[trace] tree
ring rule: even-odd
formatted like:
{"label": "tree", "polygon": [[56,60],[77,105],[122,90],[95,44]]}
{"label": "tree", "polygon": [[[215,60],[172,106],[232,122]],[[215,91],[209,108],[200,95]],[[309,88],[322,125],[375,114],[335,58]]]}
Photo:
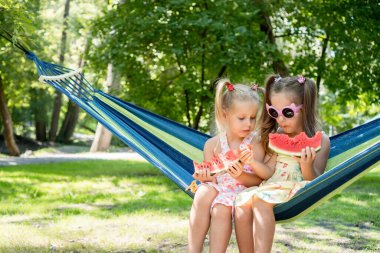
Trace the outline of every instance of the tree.
{"label": "tree", "polygon": [[14,138],[13,131],[13,126],[12,119],[9,112],[7,104],[7,99],[5,98],[4,91],[3,83],[1,77],[0,78],[0,113],[2,120],[4,124],[4,137],[6,146],[11,156],[19,156],[20,152]]}
{"label": "tree", "polygon": [[273,49],[267,53],[272,59],[272,63],[274,72],[279,74],[280,76],[284,77],[289,75],[289,71],[284,62],[283,57],[276,43],[276,40],[271,20],[271,15],[273,15],[271,12],[271,6],[267,4],[265,0],[255,0],[254,2],[259,10],[258,14],[259,20],[260,29],[267,37],[267,41]]}
{"label": "tree", "polygon": [[[78,119],[79,111],[79,107],[71,100],[69,100],[68,103],[67,107],[67,111],[60,130],[58,136],[58,140],[63,142],[65,143],[69,143],[73,135]],[[78,67],[79,69],[83,69],[85,67],[85,63],[84,56],[87,55],[90,47],[91,41],[91,37],[86,38],[86,44],[85,44],[83,52],[79,58]]]}
{"label": "tree", "polygon": [[93,36],[99,38],[100,43],[91,54],[92,66],[98,70],[105,69],[104,62],[111,62],[122,76],[125,93],[123,97],[128,100],[177,121],[182,122],[196,129],[208,129],[209,118],[212,112],[213,92],[213,80],[220,76],[229,76],[233,82],[251,82],[258,79],[263,79],[265,75],[270,69],[267,65],[267,60],[262,56],[273,47],[263,42],[267,37],[259,28],[257,15],[258,9],[253,5],[243,0],[233,4],[222,1],[206,1],[199,3],[186,1],[154,2],[147,4],[141,1],[136,1],[117,5],[100,19],[95,25],[96,29]]}
{"label": "tree", "polygon": [[[59,120],[59,116],[61,111],[62,101],[62,93],[56,89],[53,107],[53,111],[51,121],[49,135],[49,141],[54,142],[55,142],[58,129]],[[61,48],[60,52],[59,61],[60,65],[63,65],[65,57],[67,36],[68,22],[67,20],[69,15],[70,7],[70,0],[65,0],[65,7],[63,19],[64,19],[63,24],[61,40]]]}
{"label": "tree", "polygon": [[[10,87],[18,84],[17,82],[25,76],[25,74],[19,75],[19,73],[22,73],[26,70],[22,63],[16,64],[14,59],[10,54],[11,51],[8,42],[11,42],[19,45],[25,48],[28,36],[27,30],[33,32],[31,26],[33,19],[26,14],[26,10],[28,7],[32,9],[38,9],[38,4],[34,5],[27,1],[25,6],[22,4],[15,1],[8,0],[2,2],[0,5],[0,33],[2,37],[0,42],[0,46],[4,45],[4,43],[8,43],[8,47],[6,47],[0,51],[1,60],[0,65],[0,113],[2,121],[4,125],[4,137],[7,148],[10,154],[16,156],[21,154],[14,138],[13,123],[12,116],[8,107],[7,90],[11,91]],[[9,59],[6,61],[3,59]]]}
{"label": "tree", "polygon": [[[98,122],[96,131],[92,145],[90,149],[90,152],[102,151],[106,151],[109,147],[111,143],[112,137],[112,133],[100,123],[99,124]],[[117,74],[113,69],[113,65],[112,64],[108,64],[107,75],[107,79],[105,83],[104,88],[105,92],[109,92],[118,88],[120,80]]]}

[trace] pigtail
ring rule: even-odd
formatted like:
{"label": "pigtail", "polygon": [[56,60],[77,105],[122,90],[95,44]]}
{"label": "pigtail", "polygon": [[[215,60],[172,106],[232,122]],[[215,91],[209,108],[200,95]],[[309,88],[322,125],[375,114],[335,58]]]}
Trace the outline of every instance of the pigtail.
{"label": "pigtail", "polygon": [[257,92],[258,95],[262,95],[264,98],[265,94],[265,89],[261,87],[257,86],[259,85],[255,83],[255,84],[252,85],[251,88],[253,91]]}
{"label": "pigtail", "polygon": [[[259,122],[260,128],[260,132],[261,142],[264,149],[266,153],[271,152],[271,151],[268,147],[269,137],[269,133],[275,132],[276,131],[278,127],[276,121],[276,120],[269,116],[267,112],[264,110],[262,114]],[[278,75],[271,75],[266,79],[265,84],[265,90],[263,90],[264,98],[263,105],[265,109],[265,104],[270,104],[270,94],[273,88],[274,84],[280,80],[282,78]]]}
{"label": "pigtail", "polygon": [[222,132],[224,129],[225,128],[223,124],[223,100],[224,86],[230,81],[227,79],[220,79],[217,83],[216,87],[215,102],[214,108],[215,112],[215,121],[218,132]]}
{"label": "pigtail", "polygon": [[309,137],[314,136],[317,131],[320,130],[320,123],[318,119],[318,115],[317,90],[316,85],[314,81],[308,78],[305,78],[305,82],[301,85],[303,85],[303,109],[304,113],[303,114],[304,130],[305,132]]}

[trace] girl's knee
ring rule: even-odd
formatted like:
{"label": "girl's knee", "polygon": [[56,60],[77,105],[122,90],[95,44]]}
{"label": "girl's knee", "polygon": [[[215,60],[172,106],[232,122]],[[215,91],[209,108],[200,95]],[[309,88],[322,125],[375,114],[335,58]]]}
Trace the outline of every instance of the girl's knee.
{"label": "girl's knee", "polygon": [[215,198],[217,194],[217,191],[212,187],[211,187],[204,185],[200,185],[195,194],[193,202],[193,206],[210,206],[212,202]]}
{"label": "girl's knee", "polygon": [[199,200],[197,199],[214,198],[217,194],[217,190],[210,186],[206,185],[200,185],[195,193],[194,197],[194,201]]}
{"label": "girl's knee", "polygon": [[216,204],[213,208],[211,212],[212,219],[231,219],[232,215],[232,207],[227,206],[220,204]]}
{"label": "girl's knee", "polygon": [[235,223],[236,222],[242,222],[244,223],[250,221],[252,218],[252,210],[251,206],[236,206],[234,212]]}
{"label": "girl's knee", "polygon": [[269,203],[256,196],[255,195],[252,199],[252,210],[264,210],[273,209],[274,205],[275,204]]}

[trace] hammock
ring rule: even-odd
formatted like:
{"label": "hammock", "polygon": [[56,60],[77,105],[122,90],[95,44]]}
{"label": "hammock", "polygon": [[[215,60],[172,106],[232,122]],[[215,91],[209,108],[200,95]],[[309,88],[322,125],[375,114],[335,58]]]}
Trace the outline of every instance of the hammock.
{"label": "hammock", "polygon": [[[194,196],[191,191],[186,190],[193,180],[193,160],[200,162],[203,158],[203,145],[210,136],[153,113],[137,106],[112,96],[94,88],[85,78],[79,70],[74,70],[40,60],[33,53],[25,51],[27,57],[35,62],[39,75],[39,80],[48,84],[59,90],[108,129],[125,143],[160,170],[190,196]],[[295,219],[309,212],[347,187],[375,166],[379,166],[380,150],[380,120],[379,118],[338,135],[331,137],[331,150],[326,172],[311,182],[297,193],[291,200],[285,203],[276,205],[274,210],[277,223]]]}

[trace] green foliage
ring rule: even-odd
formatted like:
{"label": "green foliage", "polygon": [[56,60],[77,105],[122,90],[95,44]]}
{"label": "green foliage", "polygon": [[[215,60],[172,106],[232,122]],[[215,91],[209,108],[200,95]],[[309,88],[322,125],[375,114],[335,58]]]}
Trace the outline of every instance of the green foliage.
{"label": "green foliage", "polygon": [[[281,36],[281,42],[284,46],[284,50],[289,56],[292,74],[302,73],[315,79],[320,78],[325,89],[320,91],[322,118],[328,124],[336,128],[338,132],[349,129],[370,119],[379,114],[380,74],[379,64],[380,50],[378,40],[380,33],[380,23],[378,18],[380,14],[380,5],[373,1],[369,1],[365,4],[361,1],[352,0],[350,1],[329,1],[321,3],[317,1],[302,2],[298,1],[285,2],[281,1],[280,15],[274,17],[276,25],[276,34]],[[326,49],[323,56],[323,45],[327,40]]]}
{"label": "green foliage", "polygon": [[[40,102],[46,102],[47,97],[45,92],[36,97],[34,91],[44,88],[40,85],[32,84],[32,80],[36,80],[35,67],[23,56],[23,52],[11,44],[21,44],[26,49],[37,45],[32,43],[35,39],[38,21],[39,1],[17,1],[5,0],[0,5],[0,33],[12,42],[11,43],[2,37],[0,37],[0,70],[0,76],[3,82],[5,90],[5,94],[8,99],[8,106],[11,111],[15,129],[17,134],[29,135],[29,130],[33,120],[34,111],[38,109],[42,116],[45,106]],[[30,101],[37,101],[37,109]]]}
{"label": "green foliage", "polygon": [[[208,129],[208,118],[211,112],[213,97],[212,81],[216,78],[223,68],[227,67],[227,72],[222,74],[229,77],[235,82],[251,82],[255,79],[262,78],[269,69],[263,65],[265,52],[269,49],[262,42],[265,37],[255,22],[257,10],[255,6],[245,1],[234,2],[222,1],[199,3],[188,1],[177,1],[151,2],[134,1],[116,5],[95,23],[94,36],[98,37],[100,43],[92,53],[92,62],[96,68],[105,69],[106,64],[111,61],[125,80],[124,87],[125,93],[124,98],[175,120],[189,125],[193,124],[195,116],[201,106],[206,110],[204,117],[204,130]],[[188,112],[191,120],[184,118]]]}

